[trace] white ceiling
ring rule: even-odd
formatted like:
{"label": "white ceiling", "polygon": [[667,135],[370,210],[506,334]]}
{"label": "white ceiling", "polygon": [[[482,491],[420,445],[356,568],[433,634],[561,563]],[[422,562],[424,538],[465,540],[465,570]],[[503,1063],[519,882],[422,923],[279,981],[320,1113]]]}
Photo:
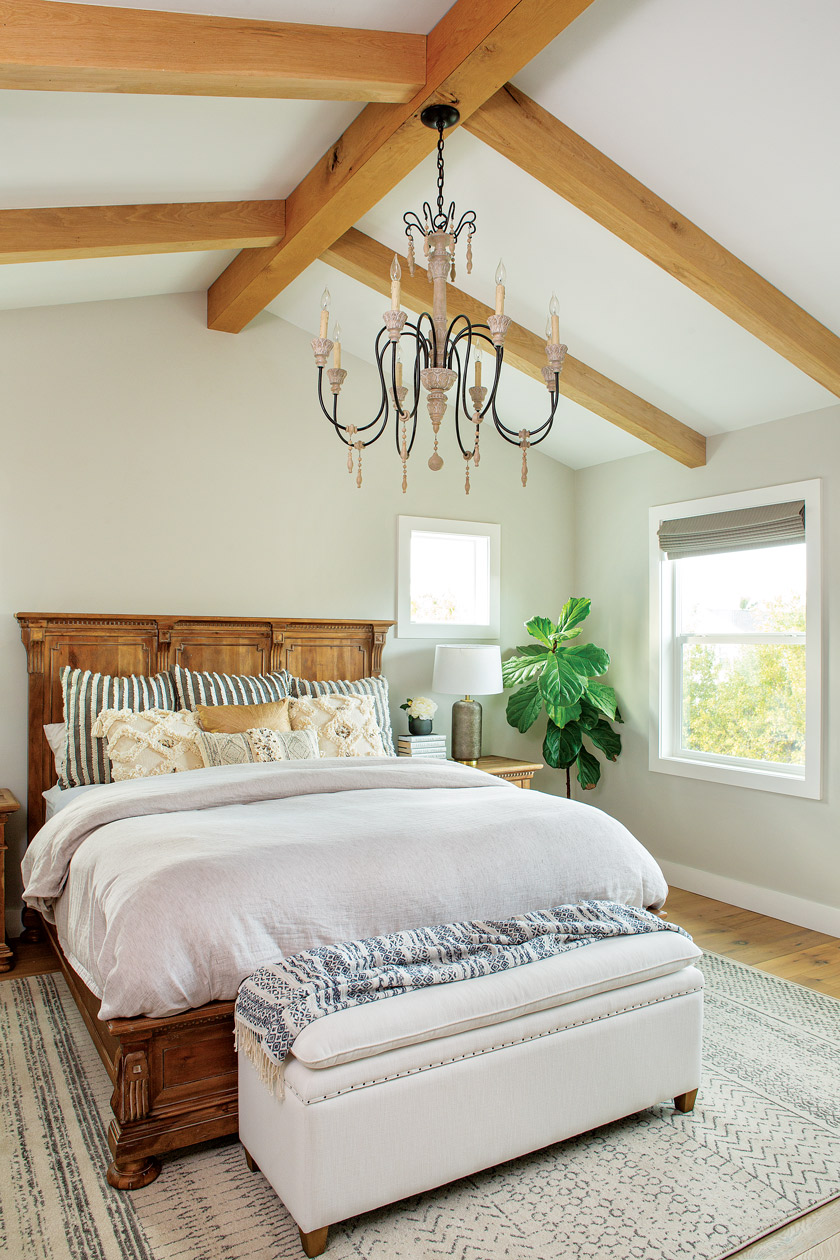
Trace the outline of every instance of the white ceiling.
{"label": "white ceiling", "polygon": [[[840,40],[840,4],[835,0],[704,0],[598,0],[516,78],[518,85],[840,334],[840,165],[835,158],[840,121],[840,81],[835,62]],[[652,264],[467,134],[459,131],[447,144],[447,194],[479,214],[473,276],[461,264],[456,284],[490,301],[496,260],[503,253],[508,270],[507,309],[514,318],[541,333],[551,288],[560,295],[562,331],[571,353],[708,435],[822,407],[834,397]],[[360,110],[352,103],[0,91],[0,204],[10,207],[280,197],[287,194]],[[0,309],[204,289],[231,255],[204,253],[0,267]],[[308,329],[315,325],[320,293],[327,276],[348,351],[367,358],[384,308],[382,298],[316,262],[272,304],[271,311]],[[559,424],[544,450],[576,467],[646,449],[644,445],[564,399]],[[448,0],[422,0],[392,7],[370,0],[352,6],[338,0],[309,0],[306,21],[427,32],[449,6]],[[404,248],[401,214],[433,194],[433,160],[428,160],[358,224],[393,248]],[[138,7],[293,21],[301,18],[299,0],[149,0]],[[517,416],[543,415],[545,390],[514,372],[501,401]]]}

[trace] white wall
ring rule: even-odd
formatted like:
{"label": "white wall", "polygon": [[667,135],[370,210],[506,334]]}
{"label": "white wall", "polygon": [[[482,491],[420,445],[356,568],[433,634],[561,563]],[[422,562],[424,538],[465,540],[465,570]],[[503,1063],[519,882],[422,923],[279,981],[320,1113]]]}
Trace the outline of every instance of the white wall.
{"label": "white wall", "polygon": [[625,747],[619,762],[607,766],[600,785],[585,798],[621,819],[665,864],[671,881],[742,905],[840,934],[840,817],[838,745],[827,722],[823,800],[813,801],[655,773],[648,769],[649,650],[648,605],[648,508],[654,505],[815,477],[823,478],[824,577],[826,638],[825,713],[840,713],[840,628],[837,623],[837,582],[840,551],[840,405],[823,410],[710,439],[707,466],[696,470],[684,469],[659,454],[644,455],[591,468],[577,473],[577,587],[593,599],[594,612],[588,625],[592,639],[607,648],[613,659],[610,680],[617,688],[626,723],[621,729]]}
{"label": "white wall", "polygon": [[[309,336],[267,314],[238,336],[207,332],[203,294],[28,309],[0,314],[3,488],[0,498],[0,783],[26,800],[26,668],[15,611],[395,617],[397,515],[423,515],[499,522],[502,546],[502,645],[523,641],[522,623],[535,612],[555,613],[573,589],[573,473],[537,452],[531,456],[528,490],[521,489],[519,453],[491,436],[485,441],[469,498],[463,493],[463,462],[443,426],[444,469],[435,475],[424,466],[432,445],[427,419],[410,464],[408,494],[401,495],[401,470],[392,439],[384,439],[364,457],[364,487],[358,491],[346,470],[345,451],[317,409]],[[397,705],[409,694],[430,694],[433,643],[396,639],[390,632],[383,663],[392,686],[395,729],[406,729]],[[538,755],[539,739],[518,735],[504,721],[505,696],[485,700],[485,750],[524,758]],[[7,903],[16,917],[24,824],[22,812],[8,826]],[[374,369],[348,358],[343,403],[374,398]],[[448,731],[450,698],[442,697],[437,729]],[[559,775],[544,771],[539,786],[560,791]]]}

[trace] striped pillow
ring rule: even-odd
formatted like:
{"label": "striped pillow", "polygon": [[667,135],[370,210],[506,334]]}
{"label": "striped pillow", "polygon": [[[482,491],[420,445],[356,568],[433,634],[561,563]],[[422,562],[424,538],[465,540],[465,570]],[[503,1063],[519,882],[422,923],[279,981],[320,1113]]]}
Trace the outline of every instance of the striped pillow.
{"label": "striped pillow", "polygon": [[177,706],[172,680],[167,672],[150,677],[138,676],[110,676],[68,666],[62,669],[60,675],[63,694],[64,716],[67,727],[66,757],[60,781],[63,788],[112,782],[112,777],[106,742],[103,738],[93,738],[92,729],[99,714],[105,709],[128,709],[137,712],[152,708],[174,711]]}
{"label": "striped pillow", "polygon": [[290,695],[295,698],[318,696],[326,696],[332,694],[363,696],[371,696],[374,701],[374,716],[380,732],[385,755],[395,756],[393,740],[389,704],[388,682],[383,675],[364,678],[356,681],[341,680],[319,681],[290,677]]}
{"label": "striped pillow", "polygon": [[279,701],[289,696],[291,676],[287,671],[255,676],[228,675],[219,673],[191,671],[176,665],[171,670],[180,708],[193,710],[199,705],[261,704]]}

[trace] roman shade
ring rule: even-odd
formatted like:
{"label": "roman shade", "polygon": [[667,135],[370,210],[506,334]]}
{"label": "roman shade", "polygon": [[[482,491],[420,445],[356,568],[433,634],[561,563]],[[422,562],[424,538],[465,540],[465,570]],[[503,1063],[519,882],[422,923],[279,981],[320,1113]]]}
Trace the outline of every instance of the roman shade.
{"label": "roman shade", "polygon": [[800,543],[805,542],[805,505],[803,499],[791,502],[767,505],[662,521],[658,533],[660,549],[671,559]]}

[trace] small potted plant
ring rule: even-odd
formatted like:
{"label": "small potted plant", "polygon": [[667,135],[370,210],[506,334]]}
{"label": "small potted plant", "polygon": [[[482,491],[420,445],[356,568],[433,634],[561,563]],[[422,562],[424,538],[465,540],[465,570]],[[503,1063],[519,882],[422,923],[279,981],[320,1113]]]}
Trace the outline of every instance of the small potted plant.
{"label": "small potted plant", "polygon": [[434,701],[425,697],[408,698],[399,708],[407,712],[409,731],[410,735],[427,735],[432,733],[432,719],[438,707]]}

